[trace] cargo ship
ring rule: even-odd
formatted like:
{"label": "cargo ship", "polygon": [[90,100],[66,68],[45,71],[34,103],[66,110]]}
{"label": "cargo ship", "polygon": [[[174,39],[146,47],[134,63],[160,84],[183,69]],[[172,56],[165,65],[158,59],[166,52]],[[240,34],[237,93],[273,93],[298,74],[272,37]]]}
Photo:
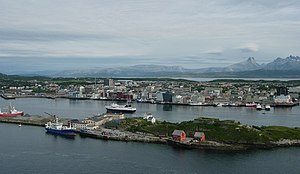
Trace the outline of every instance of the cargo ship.
{"label": "cargo ship", "polygon": [[47,133],[60,134],[60,135],[75,136],[76,134],[75,130],[71,125],[71,124],[70,122],[68,126],[63,126],[63,123],[59,122],[57,117],[55,117],[55,122],[51,122],[51,121],[46,123],[45,125],[45,129]]}
{"label": "cargo ship", "polygon": [[109,106],[105,106],[105,107],[107,110],[107,112],[115,112],[130,113],[134,113],[136,110],[137,109],[128,104],[124,105],[119,105],[115,103],[113,103]]}
{"label": "cargo ship", "polygon": [[2,112],[0,108],[0,117],[10,117],[23,116],[24,112],[21,111],[17,111],[14,106],[9,105],[8,107],[8,111],[6,112]]}

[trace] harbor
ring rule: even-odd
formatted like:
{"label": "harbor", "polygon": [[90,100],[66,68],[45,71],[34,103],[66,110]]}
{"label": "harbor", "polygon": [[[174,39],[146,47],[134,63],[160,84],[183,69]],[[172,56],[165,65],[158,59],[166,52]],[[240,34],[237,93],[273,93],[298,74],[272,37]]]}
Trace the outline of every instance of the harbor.
{"label": "harbor", "polygon": [[[152,123],[155,127],[151,128],[151,124],[147,123],[148,117],[140,118],[125,118],[123,114],[112,114],[108,113],[102,115],[86,118],[80,121],[76,119],[59,119],[55,116],[44,117],[40,116],[31,116],[29,115],[13,117],[0,117],[0,122],[18,124],[20,128],[23,125],[39,126],[45,128],[47,132],[54,134],[66,136],[75,136],[77,134],[84,137],[88,137],[105,140],[132,142],[152,143],[157,144],[164,144],[183,148],[192,149],[228,150],[267,149],[277,147],[285,147],[300,146],[300,137],[297,138],[297,132],[299,128],[295,129],[289,128],[281,128],[284,132],[293,130],[295,135],[291,135],[292,139],[290,139],[288,134],[281,134],[282,138],[270,139],[260,139],[263,137],[270,134],[273,128],[264,127],[269,129],[267,134],[261,132],[262,126],[261,128],[253,126],[243,125],[236,121],[212,119],[210,118],[198,118],[193,121],[198,124],[197,129],[202,129],[207,133],[208,137],[202,137],[201,140],[196,138],[196,131],[194,137],[195,138],[188,137],[184,131],[180,130],[184,135],[182,138],[180,134],[177,139],[176,127],[171,123],[166,122]],[[222,125],[217,129],[216,135],[209,133],[215,129],[210,130],[206,127],[212,124],[217,125]],[[216,138],[216,136],[222,135],[224,130],[220,130],[221,126],[223,128],[227,129],[228,134],[225,136],[230,139]],[[168,125],[166,131],[160,130],[162,127],[158,124]],[[148,133],[146,126],[153,130],[152,133]],[[251,134],[256,134],[253,138],[249,139]],[[55,123],[55,127],[51,127],[51,122]],[[274,128],[275,132],[279,131],[279,128]],[[238,135],[238,139],[234,138],[236,133]],[[185,121],[179,124],[186,124]],[[62,129],[64,124],[66,128]],[[228,129],[232,129],[230,133]],[[192,128],[192,123],[189,127]],[[204,135],[204,132],[199,134]],[[185,130],[189,132],[192,130]],[[248,137],[247,140],[243,138]],[[172,131],[171,127],[174,127]]]}
{"label": "harbor", "polygon": [[[1,148],[0,157],[2,173],[17,173],[28,174],[37,172],[46,174],[57,173],[130,173],[134,174],[145,173],[168,173],[172,174],[187,173],[202,173],[206,174],[213,173],[236,173],[236,171],[247,174],[256,173],[286,173],[288,168],[288,173],[297,173],[300,169],[298,163],[300,152],[298,147],[282,148],[277,148],[270,150],[230,151],[192,150],[159,144],[117,141],[101,141],[97,139],[80,136],[72,138],[45,133],[42,127],[24,125],[19,128],[17,124],[12,124],[0,123],[0,135],[1,139],[0,148]],[[10,136],[6,136],[9,132]],[[266,160],[269,163],[265,164]]]}

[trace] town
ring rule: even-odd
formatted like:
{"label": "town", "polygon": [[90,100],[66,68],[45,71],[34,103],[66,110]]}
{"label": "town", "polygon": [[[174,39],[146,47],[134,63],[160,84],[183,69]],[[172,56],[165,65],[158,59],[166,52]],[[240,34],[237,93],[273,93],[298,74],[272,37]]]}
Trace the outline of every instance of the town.
{"label": "town", "polygon": [[199,82],[190,80],[161,78],[133,78],[129,79],[111,78],[58,78],[36,77],[16,77],[4,76],[0,78],[0,92],[2,97],[6,99],[33,97],[50,98],[50,99],[61,98],[84,100],[113,100],[111,101],[144,102],[158,104],[191,105],[189,106],[229,106],[233,107],[238,106],[255,106],[258,104],[264,106],[268,105],[273,106],[287,107],[294,106],[299,104],[300,85],[300,81],[267,81],[261,80],[257,81],[245,80],[218,80]]}
{"label": "town", "polygon": [[[1,95],[4,99],[27,98],[47,98],[51,99],[60,98],[64,98],[70,100],[103,100],[129,102],[144,102],[152,104],[185,105],[192,107],[201,106],[254,107],[267,110],[268,105],[275,107],[290,107],[299,105],[300,81],[272,81],[230,80],[196,81],[181,79],[159,78],[135,78],[131,79],[109,78],[59,78],[37,77],[2,76],[0,81],[1,85]],[[9,113],[17,116],[2,117],[0,121],[6,123],[12,123],[19,124],[19,127],[26,125],[46,126],[45,128],[49,133],[73,135],[79,134],[82,136],[108,140],[125,141],[132,141],[152,143],[167,144],[189,148],[211,149],[238,150],[257,147],[264,148],[275,147],[288,145],[299,145],[299,137],[292,137],[298,134],[299,129],[271,126],[257,126],[243,125],[237,121],[200,117],[190,121],[184,121],[179,123],[175,123],[158,120],[150,113],[146,113],[141,117],[127,117],[122,113],[111,112],[106,108],[108,112],[102,114],[86,117],[82,119],[66,118],[59,118],[54,115],[44,112],[51,117],[46,117],[26,114],[22,117],[18,117],[18,113]],[[293,132],[290,136],[289,132]]]}

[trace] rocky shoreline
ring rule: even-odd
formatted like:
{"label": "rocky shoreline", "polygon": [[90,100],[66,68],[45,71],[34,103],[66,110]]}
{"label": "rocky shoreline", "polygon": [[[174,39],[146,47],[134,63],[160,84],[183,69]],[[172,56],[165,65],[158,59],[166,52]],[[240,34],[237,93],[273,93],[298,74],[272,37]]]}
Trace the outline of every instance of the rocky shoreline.
{"label": "rocky shoreline", "polygon": [[[190,149],[222,150],[235,151],[239,150],[260,149],[269,149],[279,147],[300,147],[300,140],[282,139],[278,141],[272,141],[264,143],[258,142],[251,143],[243,142],[229,142],[213,141],[209,140],[202,142],[193,141],[189,142],[183,142],[175,141],[170,137],[159,137],[152,134],[140,132],[134,132],[124,131],[113,129],[100,128],[99,130],[89,131],[78,130],[77,133],[81,136],[99,139],[106,140],[120,141],[129,142],[137,142],[148,143],[163,144],[170,145],[176,147]],[[33,116],[26,115],[22,117],[0,117],[0,122],[5,123],[19,124],[44,127],[45,123],[51,120],[51,117]],[[69,119],[64,119],[64,121],[71,120]]]}

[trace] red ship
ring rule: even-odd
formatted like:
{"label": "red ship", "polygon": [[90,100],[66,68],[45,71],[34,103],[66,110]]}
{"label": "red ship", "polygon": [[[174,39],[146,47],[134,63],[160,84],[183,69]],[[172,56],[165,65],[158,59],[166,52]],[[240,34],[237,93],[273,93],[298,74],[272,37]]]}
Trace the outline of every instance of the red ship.
{"label": "red ship", "polygon": [[16,107],[10,106],[9,105],[8,110],[7,112],[2,112],[0,108],[0,117],[12,117],[19,116],[23,116],[24,112],[20,111],[18,111],[14,108]]}

